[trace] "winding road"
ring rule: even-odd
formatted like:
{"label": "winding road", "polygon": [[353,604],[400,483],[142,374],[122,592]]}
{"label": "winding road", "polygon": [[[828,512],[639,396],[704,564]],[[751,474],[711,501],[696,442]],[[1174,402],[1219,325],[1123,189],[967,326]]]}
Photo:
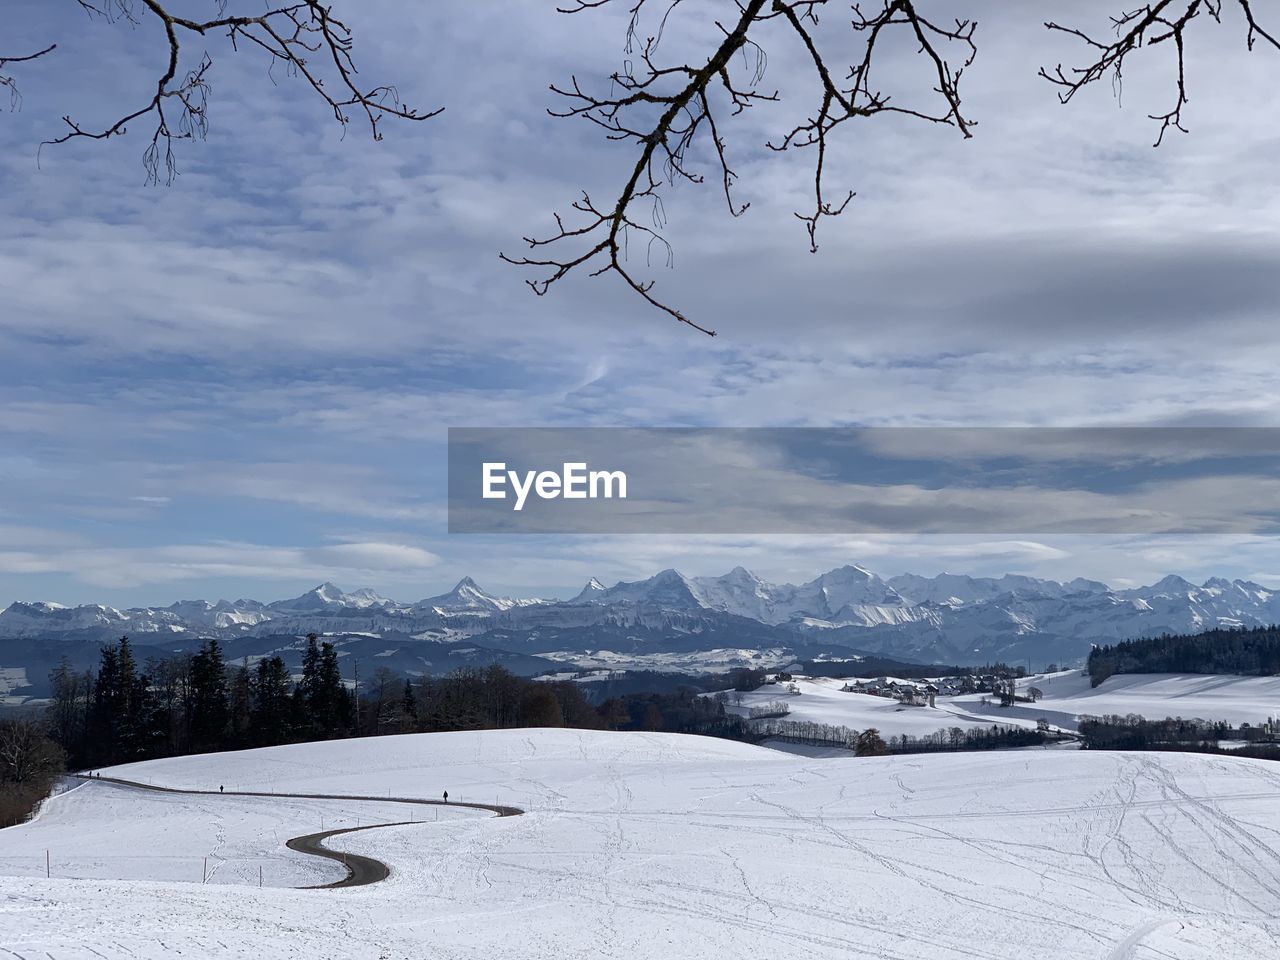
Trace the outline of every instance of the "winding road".
{"label": "winding road", "polygon": [[[390,868],[386,863],[370,857],[336,851],[324,846],[323,841],[330,837],[373,829],[424,823],[433,821],[401,821],[323,831],[296,837],[286,840],[286,846],[294,851],[335,861],[342,864],[348,875],[342,880],[303,889],[332,889],[367,885],[384,880],[390,875]],[[157,786],[127,779],[74,774],[77,779],[92,782],[113,784],[146,791],[175,794],[329,800],[346,800],[456,807],[490,811],[499,817],[519,816],[526,812],[521,808],[503,805],[402,797],[325,794],[304,794],[250,791],[196,790]]]}

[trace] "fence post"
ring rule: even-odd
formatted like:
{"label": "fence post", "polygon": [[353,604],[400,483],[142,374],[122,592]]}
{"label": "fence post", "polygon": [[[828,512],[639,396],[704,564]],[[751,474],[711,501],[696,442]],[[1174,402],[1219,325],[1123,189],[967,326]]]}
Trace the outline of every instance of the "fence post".
{"label": "fence post", "polygon": [[50,853],[48,849],[46,851],[46,877],[50,878],[51,874],[50,861]]}
{"label": "fence post", "polygon": [[207,883],[207,856],[203,860],[202,880],[202,884]]}

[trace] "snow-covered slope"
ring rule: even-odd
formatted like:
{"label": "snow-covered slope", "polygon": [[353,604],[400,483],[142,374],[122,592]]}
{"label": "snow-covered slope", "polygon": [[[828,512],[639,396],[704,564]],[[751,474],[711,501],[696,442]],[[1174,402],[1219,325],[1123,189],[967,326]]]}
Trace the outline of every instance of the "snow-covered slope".
{"label": "snow-covered slope", "polygon": [[[143,878],[151,880],[258,886],[260,868],[264,887],[303,887],[342,880],[346,872],[336,863],[292,851],[283,845],[283,839],[318,831],[413,819],[433,822],[488,815],[461,807],[441,809],[383,802],[187,795],[144,792],[106,782],[79,783],[47,802],[35,822],[0,833],[0,875],[45,877],[47,851],[50,871],[60,878],[93,879]],[[217,791],[218,782],[204,787]]]}
{"label": "snow-covered slope", "polygon": [[1044,693],[1040,702],[1004,708],[982,705],[978,696],[957,697],[947,701],[947,708],[990,717],[1004,717],[1013,722],[1043,717],[1064,730],[1075,730],[1080,717],[1135,714],[1154,720],[1177,717],[1258,725],[1280,716],[1280,677],[1250,677],[1186,674],[1113,675],[1095,689],[1079,670],[1031,677],[1018,682],[1023,693],[1032,685]]}
{"label": "snow-covered slope", "polygon": [[[176,785],[290,786],[303,792],[418,793],[519,803],[526,816],[418,824],[350,835],[332,844],[391,863],[391,879],[375,886],[335,891],[295,891],[245,886],[176,881],[157,853],[191,865],[204,855],[228,855],[217,871],[224,880],[244,872],[236,861],[269,852],[233,844],[240,802],[184,808],[191,830],[164,833],[164,846],[140,847],[154,806],[139,793],[111,801],[136,843],[100,848],[98,875],[124,878],[80,880],[23,875],[0,878],[0,952],[27,958],[321,958],[438,957],[502,960],[612,956],[632,960],[829,958],[981,960],[1253,960],[1274,955],[1280,932],[1280,809],[1274,803],[1280,772],[1274,764],[1212,757],[1039,751],[857,760],[803,760],[759,748],[674,736],[541,730],[426,735],[337,742],[155,762],[128,771]],[[102,795],[88,792],[46,836],[69,848],[104,822],[92,809]],[[0,833],[0,859],[10,838],[40,831],[40,824]]]}
{"label": "snow-covered slope", "polygon": [[484,591],[470,576],[461,579],[452,590],[447,593],[420,601],[413,606],[417,610],[430,610],[440,613],[473,612],[491,613],[510,609],[518,606],[542,603],[542,600],[527,600],[493,596]]}
{"label": "snow-covered slope", "polygon": [[287,612],[304,612],[343,609],[366,609],[372,607],[392,607],[401,606],[367,588],[347,593],[329,581],[296,598],[276,602],[269,605],[270,609]]}
{"label": "snow-covered slope", "polygon": [[835,569],[799,586],[768,583],[741,566],[720,577],[687,577],[675,570],[665,570],[647,580],[619,583],[607,589],[598,584],[583,591],[573,602],[605,605],[622,603],[658,605],[675,609],[703,608],[777,625],[806,618],[833,622],[866,624],[905,621],[915,618],[910,604],[879,577],[859,566],[850,565]]}
{"label": "snow-covered slope", "polygon": [[905,706],[894,699],[866,694],[843,692],[844,679],[799,677],[794,683],[799,695],[787,693],[788,684],[768,685],[740,696],[730,691],[726,711],[742,716],[750,716],[751,709],[778,702],[784,703],[790,712],[782,719],[843,727],[858,731],[875,728],[886,738],[901,735],[922,737],[955,727],[967,730],[975,728],[990,729],[992,723],[1034,727],[1036,720],[1005,716],[984,716],[965,708],[952,708],[949,698],[937,698],[934,706]]}
{"label": "snow-covered slope", "polygon": [[1037,703],[1022,703],[1005,708],[988,693],[935,697],[935,707],[903,706],[895,699],[843,692],[844,679],[797,677],[793,683],[800,695],[788,695],[787,684],[768,685],[740,695],[730,692],[726,710],[748,717],[751,709],[779,700],[790,710],[785,719],[848,727],[860,731],[874,726],[886,737],[904,734],[917,737],[956,727],[966,729],[994,724],[1034,727],[1041,718],[1063,731],[1075,732],[1081,716],[1123,715],[1136,714],[1151,720],[1178,717],[1258,725],[1280,715],[1280,677],[1243,677],[1181,674],[1115,675],[1093,689],[1087,676],[1078,671],[1064,671],[1049,675],[1034,675],[1017,682],[1023,695],[1033,686],[1043,693]]}

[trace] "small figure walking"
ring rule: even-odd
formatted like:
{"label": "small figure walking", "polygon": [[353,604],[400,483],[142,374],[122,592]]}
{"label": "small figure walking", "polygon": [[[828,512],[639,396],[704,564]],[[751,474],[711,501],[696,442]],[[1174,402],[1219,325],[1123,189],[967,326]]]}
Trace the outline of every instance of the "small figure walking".
{"label": "small figure walking", "polygon": [[443,800],[447,805],[449,795],[447,790],[443,792]]}
{"label": "small figure walking", "polygon": [[220,789],[220,794],[224,792],[224,786],[222,785],[220,785],[219,791]]}

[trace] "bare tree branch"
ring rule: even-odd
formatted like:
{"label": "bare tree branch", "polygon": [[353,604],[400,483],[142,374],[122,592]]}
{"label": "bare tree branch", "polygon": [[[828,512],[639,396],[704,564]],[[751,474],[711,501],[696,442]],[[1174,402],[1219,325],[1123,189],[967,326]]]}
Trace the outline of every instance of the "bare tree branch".
{"label": "bare tree branch", "polygon": [[[958,86],[963,72],[977,56],[974,38],[976,22],[956,19],[953,26],[942,26],[921,15],[910,0],[886,0],[877,14],[867,17],[855,3],[852,27],[862,44],[862,58],[849,67],[846,82],[836,83],[809,27],[817,24],[815,4],[799,4],[774,0],[773,9],[783,16],[799,38],[813,66],[823,96],[816,116],[790,130],[780,142],[766,144],[770,149],[781,151],[797,147],[817,147],[814,168],[814,206],[812,214],[795,214],[806,226],[812,253],[818,251],[816,233],[820,218],[839,216],[856,195],[850,190],[837,205],[824,198],[825,161],[829,135],[845,121],[885,113],[896,113],[943,125],[954,125],[967,140],[976,122],[964,118]],[[889,95],[883,93],[872,83],[872,58],[886,30],[896,26],[904,26],[918,43],[918,52],[926,57],[937,79],[933,91],[942,97],[943,109],[937,113],[899,104]],[[958,66],[952,68],[944,50],[952,43],[960,44],[963,56]]]}
{"label": "bare tree branch", "polygon": [[[720,35],[702,63],[662,64],[657,59],[663,32],[680,0],[666,0],[653,35],[641,40],[638,28],[646,8],[659,5],[655,0],[630,0],[626,51],[639,57],[611,76],[612,94],[604,96],[586,92],[575,76],[567,87],[551,87],[568,105],[552,116],[582,118],[602,128],[607,139],[633,143],[638,150],[626,182],[608,204],[598,204],[585,192],[572,207],[578,215],[571,226],[557,213],[555,232],[544,238],[524,238],[531,250],[566,250],[560,255],[501,256],[508,262],[545,271],[543,277],[526,282],[539,295],[580,266],[594,276],[613,272],[646,301],[679,321],[710,335],[714,332],[652,295],[653,281],[638,278],[626,260],[631,242],[643,243],[648,267],[656,251],[669,266],[673,251],[661,232],[665,220],[660,190],[664,184],[704,182],[694,155],[696,144],[705,143],[702,159],[714,165],[731,216],[741,216],[750,204],[736,202],[733,190],[737,177],[729,162],[723,123],[761,101],[778,100],[778,94],[758,91],[766,66],[765,52],[752,34],[773,20],[782,25],[810,59],[821,94],[815,115],[766,145],[776,151],[814,147],[814,205],[812,212],[795,214],[805,225],[812,251],[817,249],[816,232],[820,219],[842,214],[854,195],[849,190],[838,204],[827,200],[824,185],[828,138],[843,122],[880,113],[898,113],[954,127],[969,138],[973,124],[961,111],[958,87],[961,76],[975,55],[973,22],[960,20],[943,26],[920,14],[912,0],[880,0],[876,14],[866,16],[855,3],[852,30],[862,49],[860,58],[850,63],[845,80],[836,80],[813,34],[818,12],[829,0],[732,0],[738,17],[728,26],[715,22]],[[929,64],[932,89],[943,101],[936,112],[901,104],[875,89],[871,77],[872,54],[884,33],[896,28],[907,32]],[[614,0],[576,0],[561,12],[577,13],[606,6]],[[954,66],[948,52],[957,44],[962,54]],[[645,204],[649,216],[636,210]]]}
{"label": "bare tree branch", "polygon": [[299,77],[330,107],[337,122],[346,128],[352,111],[363,113],[375,140],[381,140],[380,121],[387,116],[419,122],[441,113],[441,109],[423,113],[403,103],[394,85],[362,86],[357,83],[357,71],[352,55],[353,35],[345,23],[333,16],[329,5],[318,0],[300,0],[251,16],[226,15],[227,0],[214,0],[219,15],[204,21],[178,16],[169,11],[166,0],[74,0],[91,17],[111,21],[122,19],[138,25],[154,17],[164,29],[166,56],[163,69],[149,98],[108,125],[89,127],[65,115],[62,120],[69,129],[60,136],[43,142],[42,147],[81,138],[102,140],[125,134],[130,124],[145,117],[154,118],[155,128],[143,157],[148,183],[158,183],[162,166],[168,183],[176,176],[174,140],[203,139],[208,133],[208,77],[213,61],[205,51],[191,68],[182,68],[183,42],[191,35],[223,34],[236,51],[243,45],[265,52],[273,81],[278,65],[288,74]]}
{"label": "bare tree branch", "polygon": [[[1149,115],[1161,124],[1154,145],[1159,146],[1170,129],[1188,132],[1182,121],[1182,110],[1188,104],[1185,59],[1187,29],[1200,14],[1205,14],[1216,23],[1221,23],[1223,0],[1160,0],[1110,18],[1114,40],[1099,39],[1085,31],[1051,22],[1044,24],[1048,30],[1074,36],[1085,45],[1089,56],[1081,67],[1064,68],[1060,63],[1054,69],[1041,68],[1040,75],[1059,88],[1059,100],[1067,104],[1083,89],[1109,75],[1118,97],[1123,84],[1123,72],[1129,56],[1139,50],[1165,43],[1173,44],[1175,56],[1173,84],[1175,96],[1172,108],[1163,113]],[[1246,46],[1251,52],[1259,38],[1279,51],[1280,42],[1258,23],[1249,0],[1235,0],[1247,25]]]}
{"label": "bare tree branch", "polygon": [[[15,111],[21,108],[22,98],[14,78],[6,73],[0,71],[0,87],[9,89],[10,109]],[[51,44],[44,49],[32,54],[21,56],[0,57],[0,70],[5,71],[9,64],[15,64],[29,62],[44,56],[56,49],[56,44]]]}
{"label": "bare tree branch", "polygon": [[[675,261],[671,245],[664,236],[666,188],[715,180],[732,217],[745,214],[728,139],[735,117],[781,94],[761,89],[767,65],[763,34],[798,51],[810,84],[807,118],[762,144],[774,152],[812,149],[811,201],[794,214],[803,223],[811,252],[817,252],[819,224],[848,210],[855,191],[829,188],[826,171],[838,135],[850,121],[887,113],[953,129],[966,140],[976,128],[961,100],[960,79],[976,58],[975,20],[939,20],[921,0],[701,0],[700,11],[718,2],[727,14],[707,40],[704,53],[681,62],[664,58],[663,41],[682,12],[695,7],[684,0],[559,0],[561,13],[573,15],[615,6],[626,11],[625,65],[610,76],[606,93],[574,78],[551,88],[562,104],[551,116],[585,120],[631,152],[620,183],[603,201],[585,189],[547,236],[525,238],[526,254],[501,258],[536,272],[527,283],[540,297],[569,273],[614,274],[642,300],[683,324],[713,336],[714,332],[655,295],[648,269]],[[149,183],[175,177],[174,141],[207,136],[210,54],[186,57],[186,44],[214,35],[265,54],[273,81],[277,67],[301,79],[325,102],[344,131],[353,115],[362,115],[376,141],[384,117],[421,121],[441,111],[421,113],[403,104],[394,86],[361,86],[352,56],[352,32],[324,0],[267,0],[266,9],[254,16],[227,14],[228,0],[212,0],[217,15],[205,20],[177,16],[169,9],[177,0],[71,0],[92,19],[157,24],[163,28],[165,58],[148,96],[107,126],[86,126],[66,115],[66,132],[45,144],[120,136],[138,120],[156,124],[143,158]],[[1242,14],[1248,51],[1260,42],[1280,52],[1280,40],[1259,21],[1254,0],[1151,0],[1110,18],[1110,32],[1100,35],[1050,21],[1044,27],[1078,40],[1084,52],[1080,66],[1040,68],[1065,105],[1087,86],[1109,77],[1118,96],[1131,56],[1162,44],[1172,53],[1172,106],[1150,117],[1159,123],[1156,147],[1171,129],[1186,132],[1182,113],[1188,103],[1187,48],[1199,22],[1222,22],[1224,6]],[[892,53],[893,37],[905,43],[921,69],[919,99],[881,89],[879,64]],[[8,88],[12,109],[21,105],[12,67],[52,53],[54,45],[31,55],[0,58],[0,87]],[[819,14],[836,6],[853,14],[837,31],[819,29]]]}

